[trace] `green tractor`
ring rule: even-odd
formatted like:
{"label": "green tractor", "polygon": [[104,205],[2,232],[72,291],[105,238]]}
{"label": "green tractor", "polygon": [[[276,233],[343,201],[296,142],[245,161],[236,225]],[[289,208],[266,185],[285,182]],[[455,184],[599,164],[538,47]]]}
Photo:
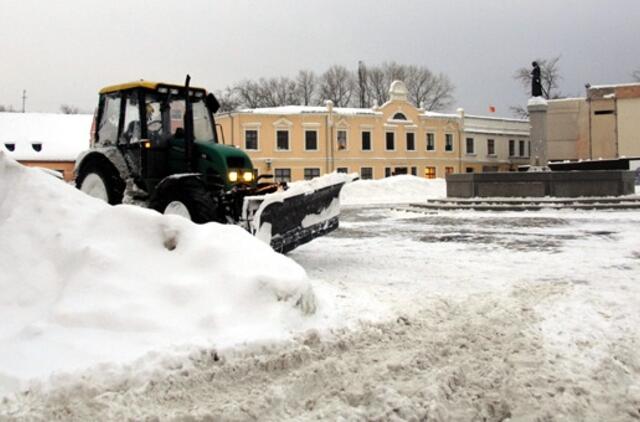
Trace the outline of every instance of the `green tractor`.
{"label": "green tractor", "polygon": [[140,204],[167,214],[178,214],[198,223],[214,222],[237,224],[268,243],[277,251],[285,253],[306,242],[338,228],[339,194],[343,184],[351,180],[350,176],[333,174],[288,190],[287,184],[268,181],[272,175],[259,175],[247,154],[242,150],[219,142],[214,116],[220,105],[214,95],[201,88],[190,87],[188,75],[184,86],[146,81],[135,82],[106,87],[100,91],[98,108],[92,131],[91,148],[79,156],[75,165],[76,186],[84,192],[114,205],[124,203]]}

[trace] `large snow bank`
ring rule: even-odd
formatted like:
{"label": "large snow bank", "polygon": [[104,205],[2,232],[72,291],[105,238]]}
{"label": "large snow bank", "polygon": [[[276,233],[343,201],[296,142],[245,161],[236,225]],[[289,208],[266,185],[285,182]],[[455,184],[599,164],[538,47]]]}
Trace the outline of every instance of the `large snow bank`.
{"label": "large snow bank", "polygon": [[79,153],[89,148],[90,132],[93,116],[82,114],[72,115],[48,113],[0,113],[0,151],[4,151],[11,157],[17,160],[50,161],[74,161]]}
{"label": "large snow bank", "polygon": [[150,210],[125,205],[113,207],[94,199],[42,172],[21,166],[0,151],[0,354],[0,394],[20,388],[28,378],[45,376],[55,371],[68,371],[102,362],[125,362],[151,351],[163,350],[171,345],[203,343],[221,348],[247,341],[282,339],[308,319],[305,315],[315,310],[315,297],[303,268],[290,259],[275,252],[240,228],[213,223],[198,226],[178,216],[164,216]]}
{"label": "large snow bank", "polygon": [[426,179],[414,176],[404,175],[375,180],[361,180],[348,184],[342,189],[340,199],[342,205],[358,205],[392,203],[400,203],[421,202],[431,198],[441,198],[446,197],[446,184],[444,179]]}

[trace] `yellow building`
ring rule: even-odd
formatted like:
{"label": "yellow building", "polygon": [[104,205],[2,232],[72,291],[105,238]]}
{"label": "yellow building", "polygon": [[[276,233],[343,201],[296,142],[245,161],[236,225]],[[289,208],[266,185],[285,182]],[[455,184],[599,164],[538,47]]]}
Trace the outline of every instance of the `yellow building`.
{"label": "yellow building", "polygon": [[[292,181],[310,178],[334,171],[357,172],[364,179],[376,179],[398,174],[412,174],[430,178],[441,177],[448,173],[472,171],[505,171],[514,169],[517,164],[528,162],[528,121],[466,116],[462,110],[455,114],[434,113],[417,108],[408,101],[406,86],[400,81],[395,81],[390,87],[390,100],[385,104],[366,109],[334,107],[329,100],[325,106],[290,106],[242,110],[218,115],[217,122],[221,127],[225,143],[234,145],[248,152],[260,174],[274,174],[277,180]],[[509,153],[509,142],[526,142],[527,152],[520,155]]]}

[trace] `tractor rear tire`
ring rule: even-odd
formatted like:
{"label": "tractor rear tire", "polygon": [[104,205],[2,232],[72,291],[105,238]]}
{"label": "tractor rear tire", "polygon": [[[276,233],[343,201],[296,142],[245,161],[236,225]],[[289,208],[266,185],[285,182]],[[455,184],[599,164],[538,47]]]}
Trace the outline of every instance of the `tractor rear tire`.
{"label": "tractor rear tire", "polygon": [[107,202],[112,205],[117,205],[122,203],[125,187],[125,182],[121,179],[119,174],[115,167],[106,161],[96,160],[92,160],[83,164],[79,170],[76,180],[76,187],[89,195]]}
{"label": "tractor rear tire", "polygon": [[220,221],[219,216],[219,211],[218,200],[206,187],[202,182],[197,179],[192,178],[178,179],[169,186],[158,191],[156,193],[149,203],[149,207],[163,214],[173,214],[169,208],[184,207],[188,210],[188,216],[178,212],[178,214],[188,218],[195,223],[202,224],[213,221]]}

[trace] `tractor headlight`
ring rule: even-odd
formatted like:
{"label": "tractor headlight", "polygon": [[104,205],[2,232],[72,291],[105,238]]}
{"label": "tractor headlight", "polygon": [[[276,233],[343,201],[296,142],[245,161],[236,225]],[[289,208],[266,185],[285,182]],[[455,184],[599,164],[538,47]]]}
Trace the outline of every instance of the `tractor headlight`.
{"label": "tractor headlight", "polygon": [[238,172],[236,171],[230,171],[228,174],[228,178],[230,182],[236,182],[238,179]]}
{"label": "tractor headlight", "polygon": [[251,182],[253,179],[253,172],[249,171],[245,171],[243,174],[243,178],[244,182]]}

